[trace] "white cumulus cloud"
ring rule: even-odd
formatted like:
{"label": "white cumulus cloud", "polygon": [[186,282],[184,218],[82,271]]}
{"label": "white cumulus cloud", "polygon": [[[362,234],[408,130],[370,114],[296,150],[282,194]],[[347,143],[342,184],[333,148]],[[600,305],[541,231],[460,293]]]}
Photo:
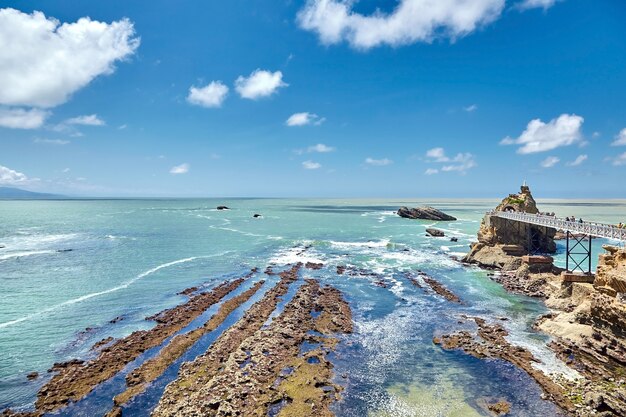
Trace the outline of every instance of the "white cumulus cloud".
{"label": "white cumulus cloud", "polygon": [[243,98],[254,100],[270,96],[276,92],[279,88],[289,86],[282,79],[283,75],[281,71],[272,72],[264,70],[258,69],[251,73],[248,77],[240,76],[235,80],[235,88],[239,95]]}
{"label": "white cumulus cloud", "polygon": [[100,75],[113,73],[115,62],[126,58],[133,54],[139,45],[139,39],[135,35],[133,24],[127,19],[106,23],[92,20],[86,16],[73,23],[62,23],[37,11],[29,14],[10,8],[0,9],[0,104],[15,106],[28,106],[46,108],[57,106],[67,101],[71,94],[84,87]]}
{"label": "white cumulus cloud", "polygon": [[524,132],[517,138],[506,137],[499,143],[503,145],[522,145],[517,151],[517,153],[524,154],[538,153],[552,150],[559,147],[568,146],[582,141],[582,133],[581,129],[584,121],[583,117],[573,114],[563,114],[556,118],[546,123],[539,119],[535,119],[529,122]]}
{"label": "white cumulus cloud", "polygon": [[85,115],[72,118],[65,121],[66,124],[71,125],[95,126],[104,126],[106,123],[95,114]]}
{"label": "white cumulus cloud", "polygon": [[580,155],[573,161],[567,163],[568,166],[578,166],[580,165],[588,159],[588,155],[584,154]]}
{"label": "white cumulus cloud", "polygon": [[313,161],[308,160],[301,163],[304,169],[311,170],[315,170],[321,168],[322,166],[321,164]]}
{"label": "white cumulus cloud", "polygon": [[174,175],[184,174],[188,173],[190,169],[190,165],[187,163],[183,163],[183,164],[172,167],[169,172]]}
{"label": "white cumulus cloud", "polygon": [[374,159],[374,158],[369,157],[365,159],[365,163],[369,165],[376,166],[385,166],[390,165],[394,162],[393,161],[387,158],[378,159]]}
{"label": "white cumulus cloud", "polygon": [[34,181],[37,181],[37,179],[30,179],[24,174],[4,166],[0,165],[0,185],[25,185]]}
{"label": "white cumulus cloud", "polygon": [[290,127],[299,126],[303,126],[312,124],[314,125],[318,125],[322,124],[325,120],[325,118],[319,116],[313,113],[305,112],[299,113],[294,113],[286,120],[285,124]]}
{"label": "white cumulus cloud", "polygon": [[626,128],[623,128],[617,136],[616,134],[615,140],[612,144],[612,146],[626,146]]}
{"label": "white cumulus cloud", "polygon": [[431,159],[435,162],[447,162],[450,160],[445,154],[445,150],[440,147],[436,147],[438,148],[434,148],[427,151],[426,156],[427,158]]}
{"label": "white cumulus cloud", "polygon": [[541,162],[541,166],[544,168],[551,168],[553,167],[560,162],[560,158],[553,156],[549,156]]}
{"label": "white cumulus cloud", "polygon": [[425,175],[434,175],[439,173],[439,169],[429,168],[425,171]]}
{"label": "white cumulus cloud", "polygon": [[35,129],[42,126],[49,115],[49,112],[41,109],[30,109],[28,110],[20,108],[6,108],[0,107],[0,127],[3,127],[17,129]]}
{"label": "white cumulus cloud", "polygon": [[220,81],[214,81],[203,87],[190,87],[188,96],[187,97],[187,101],[192,104],[210,108],[217,108],[221,107],[227,96],[230,89]]}
{"label": "white cumulus cloud", "polygon": [[363,15],[352,10],[356,1],[334,0],[308,0],[298,14],[298,22],[301,28],[317,33],[322,43],[333,44],[346,41],[355,48],[366,49],[382,45],[398,46],[418,42],[429,42],[438,37],[460,38],[499,18],[506,0],[400,0],[396,8],[390,13],[384,13],[378,10],[370,15]]}
{"label": "white cumulus cloud", "polygon": [[479,107],[475,104],[473,104],[466,107],[464,107],[464,111],[472,113],[470,112],[472,112],[476,111],[478,108]]}

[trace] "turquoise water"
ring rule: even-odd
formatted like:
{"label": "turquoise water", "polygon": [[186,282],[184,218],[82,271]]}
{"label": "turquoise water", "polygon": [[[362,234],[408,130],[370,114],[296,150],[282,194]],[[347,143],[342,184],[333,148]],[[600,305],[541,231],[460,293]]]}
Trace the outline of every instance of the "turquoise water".
{"label": "turquoise water", "polygon": [[[460,353],[444,352],[432,344],[433,335],[458,329],[460,314],[506,318],[511,340],[532,350],[543,362],[546,371],[567,371],[544,346],[546,338],[530,328],[535,318],[546,310],[539,301],[506,293],[479,269],[463,267],[450,257],[466,253],[484,213],[498,201],[320,200],[285,200],[237,199],[229,200],[104,200],[82,201],[0,201],[0,273],[1,296],[0,311],[0,407],[28,408],[46,379],[46,371],[55,362],[88,356],[91,345],[106,336],[121,337],[132,331],[152,326],[143,318],[186,300],[175,293],[192,286],[217,284],[227,278],[244,275],[250,268],[309,261],[324,262],[325,269],[303,272],[342,289],[354,310],[356,331],[342,343],[335,358],[339,383],[345,385],[344,400],[334,406],[338,416],[380,415],[385,416],[485,415],[477,405],[481,398],[504,396],[513,402],[513,415],[555,415],[554,407],[540,398],[540,390],[526,375],[499,361],[478,361]],[[618,222],[626,210],[626,203],[548,201],[540,209],[597,221]],[[441,224],[401,219],[393,213],[401,205],[420,205],[428,202],[460,219],[456,222]],[[465,303],[457,306],[412,286],[406,278],[420,268],[457,293]],[[374,285],[381,278],[369,275],[352,277],[335,275],[336,265],[351,265],[379,275],[388,285],[387,289]],[[153,404],[160,392],[157,387],[136,402],[133,415],[149,415],[149,409],[136,404]],[[434,225],[446,231],[447,238],[426,238],[424,228]],[[68,413],[89,415],[99,405],[95,399]],[[35,370],[45,377],[29,382],[25,376]],[[215,206],[225,204],[233,209],[219,212]],[[594,260],[602,241],[594,241]],[[262,214],[262,219],[251,218],[254,213]],[[175,369],[170,369],[169,378],[175,377]],[[122,321],[108,323],[118,316]],[[453,235],[459,242],[448,241]]]}

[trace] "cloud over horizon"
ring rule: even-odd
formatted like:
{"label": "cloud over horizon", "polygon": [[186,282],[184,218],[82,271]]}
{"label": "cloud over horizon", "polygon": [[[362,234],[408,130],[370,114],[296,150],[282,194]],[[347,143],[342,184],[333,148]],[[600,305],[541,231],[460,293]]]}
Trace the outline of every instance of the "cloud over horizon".
{"label": "cloud over horizon", "polygon": [[373,158],[369,157],[365,159],[365,163],[372,166],[385,166],[393,164],[393,160],[386,158],[379,159],[375,159]]}
{"label": "cloud over horizon", "polygon": [[177,175],[184,174],[188,173],[190,169],[190,165],[188,163],[185,163],[178,165],[171,168],[169,172],[171,173],[169,174]]}
{"label": "cloud over horizon", "polygon": [[321,168],[322,166],[320,163],[309,160],[302,162],[302,165],[304,169],[311,170],[315,170]]}

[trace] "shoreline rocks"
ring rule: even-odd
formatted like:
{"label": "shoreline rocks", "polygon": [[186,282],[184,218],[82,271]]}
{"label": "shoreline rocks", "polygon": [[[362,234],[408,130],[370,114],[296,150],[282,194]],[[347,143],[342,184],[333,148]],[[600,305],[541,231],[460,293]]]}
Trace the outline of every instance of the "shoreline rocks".
{"label": "shoreline rocks", "polygon": [[[501,284],[508,291],[542,298],[551,312],[536,319],[535,328],[552,336],[552,340],[548,345],[566,364],[580,373],[581,378],[575,381],[552,375],[547,378],[555,382],[562,392],[561,397],[552,396],[573,415],[586,417],[592,415],[607,417],[626,415],[626,302],[626,249],[605,245],[606,254],[600,254],[595,280],[591,276],[591,282],[568,282],[561,277],[562,269],[553,266],[549,257],[523,256],[526,251],[523,239],[527,239],[528,230],[521,226],[502,223],[499,218],[485,215],[478,234],[478,242],[472,245],[470,252],[462,261],[475,264],[484,269],[501,271],[490,275],[492,279]],[[496,210],[505,210],[538,212],[528,188],[522,187],[522,193],[506,197]],[[547,252],[553,252],[556,229],[545,229],[534,243]],[[456,345],[468,347],[468,341],[462,340]],[[562,398],[567,398],[574,408],[562,402]]]}
{"label": "shoreline rocks", "polygon": [[70,402],[79,400],[91,392],[96,386],[112,377],[142,353],[151,348],[158,346],[169,337],[182,329],[212,305],[240,286],[249,276],[228,282],[224,282],[209,292],[198,294],[185,303],[147,318],[156,322],[156,326],[149,330],[136,331],[124,338],[120,339],[101,349],[99,355],[94,359],[86,362],[75,360],[55,365],[48,371],[57,373],[39,390],[35,404],[36,413],[54,412],[65,406]]}
{"label": "shoreline rocks", "polygon": [[458,219],[445,213],[439,210],[429,206],[422,207],[416,208],[409,208],[403,205],[396,213],[401,217],[411,219],[433,220],[438,221],[454,221]]}

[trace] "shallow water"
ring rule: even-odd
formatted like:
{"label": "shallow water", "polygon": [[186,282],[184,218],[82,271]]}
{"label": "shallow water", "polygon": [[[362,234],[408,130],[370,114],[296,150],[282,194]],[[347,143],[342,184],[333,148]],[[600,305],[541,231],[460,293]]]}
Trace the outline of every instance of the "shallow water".
{"label": "shallow water", "polygon": [[[0,215],[0,283],[3,293],[0,311],[0,407],[29,408],[52,363],[89,355],[89,348],[102,337],[118,337],[152,325],[143,318],[186,300],[175,293],[195,285],[215,286],[223,280],[244,275],[251,267],[265,268],[269,263],[323,262],[326,267],[317,271],[304,270],[303,277],[315,277],[342,290],[353,307],[356,333],[345,338],[333,357],[337,367],[337,382],[345,386],[344,400],[334,406],[338,416],[422,416],[485,415],[479,405],[481,399],[505,397],[513,403],[513,415],[555,415],[556,409],[539,397],[540,389],[525,374],[500,361],[480,361],[457,352],[445,352],[432,344],[433,335],[458,329],[460,314],[491,318],[505,317],[511,340],[530,349],[539,358],[545,371],[568,372],[545,347],[546,338],[530,328],[535,318],[546,310],[539,301],[507,293],[478,269],[462,267],[449,256],[466,253],[484,212],[494,206],[497,201],[307,200],[238,200],[0,201]],[[626,202],[598,202],[552,201],[541,204],[539,209],[598,221],[617,222],[626,209]],[[400,205],[420,205],[427,202],[459,218],[456,222],[442,224],[401,219],[393,213]],[[461,305],[450,303],[433,293],[413,286],[407,278],[419,269],[436,278],[463,299]],[[169,380],[167,375],[133,405],[136,411],[149,406]],[[185,360],[200,352],[243,312],[239,309]],[[365,271],[360,276],[336,275],[336,265],[346,265]],[[446,231],[447,238],[427,238],[424,229],[433,225]],[[35,370],[44,377],[31,382],[25,376]],[[594,239],[594,265],[602,242]],[[556,263],[564,263],[562,243]],[[225,204],[233,210],[217,211],[214,207]],[[176,367],[167,371],[170,379],[176,376]],[[382,279],[388,288],[374,285]],[[254,213],[263,214],[261,219],[252,219]],[[122,321],[108,323],[118,316]],[[459,242],[448,241],[453,235]]]}

